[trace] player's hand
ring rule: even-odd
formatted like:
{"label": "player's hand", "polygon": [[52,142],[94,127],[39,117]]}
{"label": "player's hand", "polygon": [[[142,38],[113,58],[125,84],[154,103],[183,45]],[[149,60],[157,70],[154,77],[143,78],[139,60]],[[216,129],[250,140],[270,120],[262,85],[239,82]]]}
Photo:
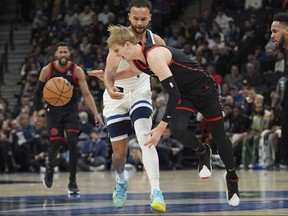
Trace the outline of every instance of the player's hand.
{"label": "player's hand", "polygon": [[104,81],[104,71],[102,70],[93,70],[91,71],[87,71],[87,73],[89,76],[93,76],[96,77],[101,80]]}
{"label": "player's hand", "polygon": [[144,146],[146,146],[150,147],[154,145],[155,146],[157,145],[163,133],[166,128],[168,123],[167,123],[163,121],[161,121],[158,125],[157,127],[146,133],[143,134],[146,136],[151,136],[151,139],[145,143],[144,142]]}
{"label": "player's hand", "polygon": [[104,124],[101,114],[100,116],[100,114],[96,114],[98,115],[95,115],[94,120],[95,118],[95,125],[99,128],[100,128],[105,125]]}
{"label": "player's hand", "polygon": [[122,99],[124,97],[124,93],[120,92],[120,88],[119,90],[116,86],[114,86],[110,88],[106,88],[108,93],[112,99]]}

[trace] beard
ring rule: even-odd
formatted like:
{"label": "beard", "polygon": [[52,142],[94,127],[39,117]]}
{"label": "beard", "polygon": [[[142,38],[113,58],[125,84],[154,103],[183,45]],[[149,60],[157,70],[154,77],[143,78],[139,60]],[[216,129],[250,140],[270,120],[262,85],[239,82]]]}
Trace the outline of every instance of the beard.
{"label": "beard", "polygon": [[285,43],[285,39],[284,35],[282,35],[280,40],[278,44],[277,46],[276,44],[276,49],[282,49],[283,48]]}
{"label": "beard", "polygon": [[62,66],[66,66],[68,62],[68,59],[65,57],[60,58],[58,59],[58,63]]}
{"label": "beard", "polygon": [[138,34],[142,34],[146,31],[146,27],[144,27],[140,29],[135,26],[131,25],[130,25],[133,31]]}

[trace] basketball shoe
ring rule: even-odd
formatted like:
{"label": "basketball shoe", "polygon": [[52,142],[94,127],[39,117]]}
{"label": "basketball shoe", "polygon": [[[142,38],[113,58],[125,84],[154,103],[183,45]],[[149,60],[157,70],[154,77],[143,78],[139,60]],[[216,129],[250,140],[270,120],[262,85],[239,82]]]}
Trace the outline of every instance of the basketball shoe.
{"label": "basketball shoe", "polygon": [[116,176],[116,184],[115,189],[113,193],[113,203],[117,208],[121,208],[125,206],[127,198],[127,188],[129,179],[129,175],[127,171],[125,169],[125,172],[127,179],[124,183],[119,183]]}
{"label": "basketball shoe", "polygon": [[151,202],[151,208],[157,211],[165,212],[166,210],[166,205],[164,201],[164,198],[161,191],[156,189],[155,188],[150,196]]}
{"label": "basketball shoe", "polygon": [[80,192],[77,185],[76,180],[70,180],[68,186],[68,195],[79,195],[80,193]]}
{"label": "basketball shoe", "polygon": [[211,160],[211,149],[209,145],[205,144],[206,150],[200,153],[196,153],[199,155],[199,159],[198,172],[200,178],[203,179],[208,179],[211,175],[212,171]]}
{"label": "basketball shoe", "polygon": [[228,204],[232,206],[238,206],[240,202],[240,196],[238,188],[238,182],[239,178],[237,176],[237,179],[228,179],[227,174],[225,171],[224,178],[225,182],[227,186],[226,196]]}
{"label": "basketball shoe", "polygon": [[51,188],[53,184],[53,178],[54,172],[54,168],[53,168],[49,165],[47,163],[46,167],[45,174],[43,181],[44,186],[48,187],[46,188]]}

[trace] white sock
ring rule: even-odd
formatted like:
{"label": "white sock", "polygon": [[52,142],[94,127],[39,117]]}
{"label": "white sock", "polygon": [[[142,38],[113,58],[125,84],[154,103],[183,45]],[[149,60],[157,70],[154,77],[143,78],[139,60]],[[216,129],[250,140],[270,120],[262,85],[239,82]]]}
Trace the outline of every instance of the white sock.
{"label": "white sock", "polygon": [[150,136],[146,136],[143,134],[149,131],[150,131],[152,126],[152,121],[150,117],[150,119],[146,119],[142,118],[143,119],[138,119],[134,124],[134,128],[136,133],[137,139],[142,151],[142,161],[148,176],[151,186],[151,192],[155,189],[160,189],[159,182],[160,175],[159,172],[159,160],[157,151],[155,147],[156,146],[148,147],[144,146],[144,143],[148,141],[150,138]]}
{"label": "white sock", "polygon": [[128,171],[124,170],[122,173],[117,173],[116,171],[116,179],[118,183],[125,183],[125,182],[128,178],[127,174],[125,173]]}

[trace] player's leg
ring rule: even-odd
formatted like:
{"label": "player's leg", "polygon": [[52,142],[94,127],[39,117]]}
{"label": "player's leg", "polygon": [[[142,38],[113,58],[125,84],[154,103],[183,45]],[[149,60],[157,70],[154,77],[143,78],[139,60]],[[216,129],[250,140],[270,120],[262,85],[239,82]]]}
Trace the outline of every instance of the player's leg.
{"label": "player's leg", "polygon": [[128,136],[132,130],[131,121],[128,112],[128,108],[124,106],[126,98],[119,100],[112,100],[108,95],[104,93],[104,108],[103,113],[106,119],[107,129],[108,133],[109,133],[112,146],[112,163],[115,169],[116,173],[116,184],[115,189],[113,193],[113,202],[116,207],[121,208],[125,206],[127,198],[127,189],[129,177],[128,173],[125,169],[126,158],[128,149]]}
{"label": "player's leg", "polygon": [[240,199],[238,188],[238,177],[236,173],[235,161],[234,156],[232,144],[224,129],[224,123],[223,119],[222,108],[219,102],[217,94],[214,94],[210,99],[209,103],[201,110],[202,116],[203,114],[205,120],[208,124],[213,140],[217,146],[218,151],[221,158],[226,168],[227,173],[225,177],[228,191],[227,192],[227,199],[229,204],[233,206],[239,205]]}
{"label": "player's leg", "polygon": [[199,156],[198,174],[201,179],[206,179],[210,177],[212,172],[211,159],[210,161],[211,154],[211,150],[209,146],[200,142],[193,131],[187,127],[191,118],[195,114],[195,110],[192,103],[187,99],[181,97],[181,103],[177,107],[175,112],[171,120],[171,124],[170,129],[171,127],[172,136],[188,148],[192,148]]}
{"label": "player's leg", "polygon": [[166,206],[164,200],[164,198],[160,189],[159,178],[160,180],[159,167],[159,161],[158,154],[154,145],[149,148],[143,144],[149,140],[149,136],[146,136],[143,134],[151,130],[152,124],[152,120],[149,118],[142,118],[137,120],[134,123],[135,132],[137,137],[137,139],[142,151],[142,161],[148,176],[150,182],[151,188],[151,207],[156,210],[161,211],[166,211]]}
{"label": "player's leg", "polygon": [[78,133],[74,132],[69,132],[69,129],[67,132],[67,141],[69,153],[69,171],[70,173],[68,187],[68,194],[71,195],[78,195],[80,192],[76,181],[76,177],[78,158],[78,151],[77,147],[78,137]]}
{"label": "player's leg", "polygon": [[56,161],[56,157],[58,153],[59,149],[61,145],[64,140],[64,132],[63,134],[64,129],[62,124],[60,123],[61,117],[58,113],[54,113],[54,112],[50,110],[48,111],[47,112],[47,128],[49,132],[49,139],[48,154],[48,158],[46,164],[45,177],[44,175],[43,183],[47,188],[51,188],[53,184],[53,179],[54,169]]}
{"label": "player's leg", "polygon": [[[126,138],[119,140],[111,139],[112,149],[113,153],[112,154],[112,163],[117,175],[119,174],[119,175],[124,172],[126,161],[127,152],[128,148],[128,139],[126,136]],[[120,175],[119,178],[121,180],[125,180],[121,178],[121,176]]]}
{"label": "player's leg", "polygon": [[[155,189],[160,189],[159,186],[159,161],[157,152],[155,146],[149,147],[144,146],[144,143],[148,141],[151,137],[143,135],[147,132],[151,130],[152,126],[152,122],[151,118],[152,110],[149,108],[141,107],[139,108],[134,110],[131,116],[132,121],[134,125],[134,128],[138,142],[142,151],[142,161],[147,173],[151,186],[151,192]],[[138,116],[138,120],[137,118],[136,116]]]}
{"label": "player's leg", "polygon": [[69,153],[69,171],[70,173],[68,187],[68,194],[71,195],[77,195],[80,193],[76,180],[77,165],[79,152],[77,148],[78,138],[80,131],[80,122],[79,115],[77,110],[75,110],[68,112],[70,113],[64,117],[66,118],[62,120],[67,123],[65,123],[65,128],[68,147]]}
{"label": "player's leg", "polygon": [[129,175],[128,171],[125,170],[126,159],[128,147],[128,137],[124,138],[125,139],[118,140],[114,138],[115,139],[111,138],[112,150],[113,151],[112,156],[112,162],[114,169],[115,167],[116,175],[116,185],[113,194],[113,202],[116,207],[120,208],[125,206],[127,198],[127,188],[129,179]]}
{"label": "player's leg", "polygon": [[144,146],[144,143],[148,141],[151,137],[143,135],[147,132],[151,130],[152,126],[152,120],[151,118],[152,112],[151,91],[149,90],[145,91],[138,89],[132,92],[132,105],[130,111],[130,115],[132,123],[133,121],[134,128],[138,142],[142,151],[142,161],[148,176],[151,186],[151,207],[156,210],[161,211],[166,211],[166,207],[162,193],[160,189],[159,180],[160,177],[159,172],[159,160],[157,152],[155,146],[149,147]]}
{"label": "player's leg", "polygon": [[[123,180],[121,174],[123,174],[125,168],[127,152],[128,150],[128,134],[130,134],[132,129],[130,118],[128,119],[130,120],[119,118],[116,117],[118,116],[111,116],[106,118],[107,120],[107,130],[110,136],[110,138],[112,146],[113,153],[112,154],[112,163],[118,176],[120,181]],[[113,122],[110,122],[110,119],[113,119]]]}

